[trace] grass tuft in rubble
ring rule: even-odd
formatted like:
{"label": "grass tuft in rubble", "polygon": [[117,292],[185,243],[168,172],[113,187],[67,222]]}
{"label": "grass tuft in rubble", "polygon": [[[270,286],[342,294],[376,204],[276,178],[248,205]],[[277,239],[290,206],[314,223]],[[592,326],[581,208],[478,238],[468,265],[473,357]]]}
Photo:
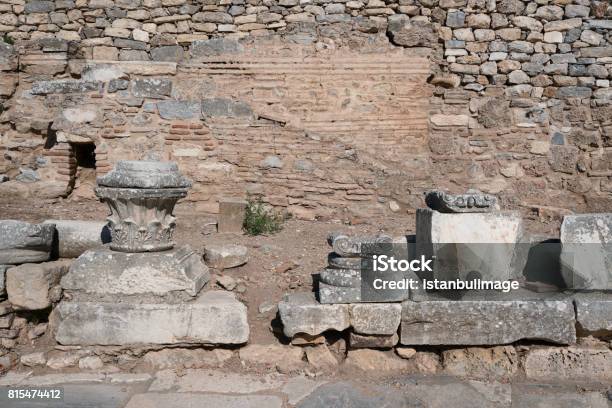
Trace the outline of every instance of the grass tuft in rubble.
{"label": "grass tuft in rubble", "polygon": [[281,231],[286,217],[282,214],[266,208],[265,204],[260,199],[254,200],[248,199],[243,227],[243,229],[250,235],[272,234]]}

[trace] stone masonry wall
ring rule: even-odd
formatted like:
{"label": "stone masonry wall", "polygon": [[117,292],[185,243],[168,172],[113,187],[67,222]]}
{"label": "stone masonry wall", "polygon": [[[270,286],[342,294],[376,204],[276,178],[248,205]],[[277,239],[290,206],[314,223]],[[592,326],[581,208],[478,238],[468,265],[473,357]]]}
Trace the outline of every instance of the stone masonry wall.
{"label": "stone masonry wall", "polygon": [[609,211],[612,207],[612,8],[608,2],[557,0],[403,0],[397,1],[259,0],[78,0],[39,1],[1,0],[0,5],[0,32],[5,34],[0,46],[0,97],[3,111],[0,117],[0,170],[2,198],[69,196],[78,178],[78,145],[95,144],[96,174],[105,174],[118,159],[162,158],[179,161],[182,170],[197,182],[189,197],[200,210],[215,212],[218,200],[224,196],[262,195],[265,201],[305,218],[409,212],[422,205],[423,191],[436,187],[457,191],[473,188],[500,195],[504,207],[519,208],[543,220],[556,219],[565,212]]}

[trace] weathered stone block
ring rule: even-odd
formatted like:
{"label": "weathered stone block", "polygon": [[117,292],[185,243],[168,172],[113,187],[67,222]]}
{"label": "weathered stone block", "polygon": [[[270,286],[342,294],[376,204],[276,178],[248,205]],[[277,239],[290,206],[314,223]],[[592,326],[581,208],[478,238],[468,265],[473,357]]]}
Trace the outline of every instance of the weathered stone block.
{"label": "weathered stone block", "polygon": [[600,381],[610,383],[612,380],[612,350],[605,348],[589,348],[576,347],[560,348],[548,347],[546,348],[538,348],[529,350],[524,359],[523,364],[527,378],[533,380],[542,380],[546,381],[563,380],[569,380]]}
{"label": "weathered stone block", "polygon": [[248,251],[246,247],[241,245],[227,244],[216,244],[218,245],[210,244],[205,247],[204,259],[210,267],[220,270],[227,269],[243,265],[248,261]]}
{"label": "weathered stone block", "polygon": [[208,98],[202,100],[202,111],[205,116],[210,117],[249,117],[253,115],[252,109],[246,102],[233,100],[228,98]]}
{"label": "weathered stone block", "polygon": [[592,335],[600,337],[608,337],[612,335],[612,295],[608,294],[578,294],[574,296],[574,301],[576,312],[576,318],[581,335]]}
{"label": "weathered stone block", "polygon": [[574,308],[571,300],[465,300],[457,301],[434,300],[419,302],[402,302],[402,319],[400,329],[400,342],[405,345],[486,345],[507,344],[523,339],[538,339],[563,344],[570,344],[576,341]]}
{"label": "weathered stone block", "polygon": [[568,288],[578,289],[605,290],[612,289],[612,213],[602,213],[600,214],[585,214],[565,216],[561,227],[561,241],[562,247],[561,258],[562,274]]}
{"label": "weathered stone block", "polygon": [[392,348],[397,344],[399,340],[399,336],[395,333],[391,335],[365,335],[351,332],[349,338],[349,342],[350,348],[354,349],[363,348]]}
{"label": "weathered stone block", "polygon": [[6,295],[6,270],[10,267],[7,265],[0,265],[0,296],[2,296]]}
{"label": "weathered stone block", "polygon": [[325,304],[359,303],[362,299],[361,294],[361,287],[345,287],[329,285],[323,282],[319,282],[318,298],[320,303]]}
{"label": "weathered stone block", "polygon": [[241,233],[245,217],[247,204],[246,200],[236,199],[223,199],[219,201],[218,231],[219,233]]}
{"label": "weathered stone block", "polygon": [[49,308],[53,302],[58,301],[57,297],[58,293],[54,293],[53,289],[59,282],[62,276],[68,271],[69,263],[65,261],[55,261],[38,264],[25,264],[10,268],[6,272],[6,288],[9,300],[15,309],[22,310],[39,310]]}
{"label": "weathered stone block", "polygon": [[520,250],[523,246],[517,245],[522,235],[522,220],[519,212],[461,213],[463,214],[442,213],[427,209],[418,209],[417,214],[417,225],[416,244],[417,254],[423,254],[428,260],[435,256],[433,272],[421,273],[426,277],[447,280],[479,278],[483,280],[507,280],[518,276],[523,270],[525,259]]}
{"label": "weathered stone block", "polygon": [[183,60],[184,56],[184,49],[180,46],[164,46],[151,49],[151,56],[152,60],[157,61],[175,62],[179,62]]}
{"label": "weathered stone block", "polygon": [[38,81],[33,83],[31,93],[37,95],[44,95],[56,93],[64,94],[65,93],[83,93],[101,90],[102,84],[103,83],[95,81],[73,80],[52,80],[50,81]]}
{"label": "weathered stone block", "polygon": [[385,303],[373,304],[360,304],[350,305],[349,311],[350,315],[351,325],[356,333],[370,335],[391,335],[397,332],[401,318],[401,305],[397,303],[393,304],[383,304]]}
{"label": "weathered stone block", "polygon": [[18,264],[30,262],[42,262],[49,259],[52,246],[55,229],[54,225],[32,224],[23,221],[11,220],[0,220],[0,264]]}
{"label": "weathered stone block", "polygon": [[226,54],[236,54],[241,53],[244,49],[242,45],[236,40],[221,37],[207,40],[193,42],[190,47],[190,53],[193,58],[215,56]]}
{"label": "weathered stone block", "polygon": [[63,258],[76,258],[89,249],[100,247],[111,240],[110,232],[105,222],[72,220],[47,220],[42,224],[50,224],[55,225],[56,232],[56,241],[54,244],[54,250],[57,256]]}
{"label": "weathered stone block", "polygon": [[132,81],[132,94],[136,97],[159,99],[163,99],[165,97],[170,96],[172,89],[172,81],[168,79],[156,78],[146,78],[144,79],[137,79]]}
{"label": "weathered stone block", "polygon": [[201,102],[185,101],[164,100],[157,103],[157,106],[159,114],[163,119],[171,120],[180,119],[197,119],[201,117]]}
{"label": "weathered stone block", "polygon": [[233,294],[223,291],[211,291],[203,293],[194,302],[174,304],[163,303],[157,304],[124,301],[120,303],[100,302],[61,302],[57,309],[60,321],[55,338],[61,345],[121,345],[144,344],[176,344],[180,343],[195,344],[241,344],[247,342],[249,335],[249,328],[247,320],[247,311],[245,305],[238,301]]}
{"label": "weathered stone block", "polygon": [[104,248],[87,251],[76,260],[71,267],[69,273],[61,280],[62,288],[69,290],[81,290],[86,292],[102,294],[123,294],[128,295],[150,293],[161,295],[176,291],[183,291],[195,297],[210,278],[207,266],[202,263],[200,256],[188,247],[181,247],[166,251],[146,253],[134,253],[114,251]]}
{"label": "weathered stone block", "polygon": [[278,306],[279,312],[283,326],[284,334],[288,337],[292,337],[299,333],[303,333],[311,335],[316,335],[328,330],[332,330],[341,331],[347,329],[350,325],[349,306],[341,304],[327,305],[323,305],[316,301],[314,294],[306,292],[301,292],[285,296]]}

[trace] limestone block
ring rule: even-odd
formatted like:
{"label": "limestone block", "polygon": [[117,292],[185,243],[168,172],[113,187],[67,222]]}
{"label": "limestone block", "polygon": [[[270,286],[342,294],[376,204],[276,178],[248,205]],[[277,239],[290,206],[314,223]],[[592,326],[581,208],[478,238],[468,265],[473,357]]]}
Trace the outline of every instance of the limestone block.
{"label": "limestone block", "polygon": [[147,253],[134,253],[113,251],[106,247],[87,251],[74,262],[69,272],[61,281],[62,287],[68,290],[82,290],[90,293],[107,294],[123,294],[128,295],[150,293],[161,295],[176,291],[183,291],[195,297],[210,278],[208,267],[202,263],[201,257],[190,248],[185,246],[166,251]]}
{"label": "limestone block", "polygon": [[83,93],[95,91],[99,91],[103,83],[95,81],[73,80],[61,80],[39,81],[34,82],[32,86],[31,93],[35,95],[44,95],[56,93],[62,94],[69,93]]}
{"label": "limestone block", "polygon": [[159,114],[162,118],[167,120],[184,119],[197,119],[201,117],[201,107],[200,102],[186,101],[165,100],[157,103],[157,106]]}
{"label": "limestone block", "polygon": [[241,53],[244,49],[242,45],[236,40],[222,37],[193,42],[190,47],[190,53],[193,58],[217,56],[225,54],[236,54]]}
{"label": "limestone block", "polygon": [[583,293],[574,296],[574,301],[576,312],[576,318],[581,335],[592,335],[600,337],[609,337],[612,333],[612,295],[608,294]]}
{"label": "limestone block", "polygon": [[246,306],[236,299],[232,293],[221,291],[210,291],[202,294],[194,302],[173,304],[165,303],[141,303],[136,301],[110,302],[61,302],[57,309],[60,321],[55,338],[61,345],[123,345],[146,344],[177,344],[181,343],[196,344],[241,344],[248,341],[249,331]]}
{"label": "limestone block", "polygon": [[351,332],[349,338],[349,344],[351,349],[366,348],[392,348],[397,344],[399,340],[399,336],[395,333],[391,335],[365,335]]}
{"label": "limestone block", "polygon": [[156,78],[146,78],[144,79],[137,79],[132,81],[132,92],[135,97],[151,98],[156,99],[162,99],[170,95],[172,88],[172,81],[168,79]]}
{"label": "limestone block", "polygon": [[46,220],[42,224],[54,224],[57,232],[55,245],[55,249],[59,258],[76,258],[89,249],[100,247],[104,244],[110,242],[111,236],[105,222],[73,220]]}
{"label": "limestone block", "polygon": [[322,333],[327,330],[332,330],[341,331],[347,329],[350,325],[349,306],[341,304],[327,305],[323,305],[316,301],[312,293],[304,292],[299,292],[285,296],[278,306],[279,312],[283,326],[284,334],[288,337],[292,337],[299,333],[305,333],[311,335],[316,335]]}
{"label": "limestone block", "polygon": [[346,287],[329,285],[323,282],[319,282],[319,286],[318,295],[320,303],[325,304],[359,303],[362,299],[361,292],[361,287]]}
{"label": "limestone block", "polygon": [[219,212],[217,228],[219,233],[241,233],[246,211],[247,202],[245,200],[237,199],[224,199],[219,201]]}
{"label": "limestone block", "polygon": [[569,215],[565,216],[561,228],[561,242],[562,246],[561,259],[562,274],[568,288],[598,290],[612,290],[612,213],[601,213],[599,214],[591,214]]}
{"label": "limestone block", "polygon": [[49,308],[53,302],[57,301],[57,292],[53,289],[59,282],[62,276],[68,271],[69,263],[65,261],[55,261],[39,264],[25,264],[10,268],[6,272],[6,289],[10,303],[18,310],[39,310]]}
{"label": "limestone block", "polygon": [[397,332],[401,318],[401,305],[397,303],[379,304],[371,303],[373,304],[357,304],[349,306],[350,318],[351,325],[356,333],[370,335],[391,335]]}
{"label": "limestone block", "polygon": [[232,244],[218,245],[208,244],[205,248],[204,258],[207,264],[211,267],[220,270],[227,269],[243,265],[248,261],[248,251],[245,246]]}
{"label": "limestone block", "polygon": [[612,350],[607,348],[579,347],[557,348],[559,347],[546,347],[544,348],[537,348],[529,350],[524,359],[523,364],[527,378],[531,380],[543,380],[547,381],[562,380],[573,380],[580,379],[586,381],[600,381],[610,383],[612,380]]}
{"label": "limestone block", "polygon": [[400,342],[405,345],[486,345],[507,344],[523,339],[534,339],[563,344],[570,344],[576,341],[574,308],[571,301],[567,300],[463,300],[459,301],[437,300],[414,302],[410,301],[402,303],[402,319],[400,329]]}
{"label": "limestone block", "polygon": [[30,262],[42,262],[49,259],[53,241],[53,237],[55,229],[54,225],[32,224],[16,220],[0,220],[0,264],[18,264]]}
{"label": "limestone block", "polygon": [[528,248],[523,245],[517,245],[522,235],[522,220],[519,212],[464,213],[460,214],[442,213],[427,209],[418,209],[417,214],[417,227],[416,242],[417,254],[423,254],[430,260],[434,255],[433,272],[418,272],[425,277],[447,280],[479,278],[483,280],[506,280],[517,277],[523,270],[526,258],[520,251]]}

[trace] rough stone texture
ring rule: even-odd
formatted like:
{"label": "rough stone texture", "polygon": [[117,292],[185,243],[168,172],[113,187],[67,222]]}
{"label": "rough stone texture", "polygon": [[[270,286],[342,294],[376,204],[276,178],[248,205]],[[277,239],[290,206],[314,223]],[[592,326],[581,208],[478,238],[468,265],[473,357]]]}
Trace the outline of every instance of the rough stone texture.
{"label": "rough stone texture", "polygon": [[432,191],[427,194],[426,199],[427,206],[433,210],[443,213],[466,213],[489,212],[495,210],[499,210],[499,206],[496,197],[478,192],[469,192],[465,194],[454,195],[446,193],[442,191]]}
{"label": "rough stone texture", "polygon": [[[523,269],[525,258],[520,251],[524,246],[516,245],[521,239],[523,230],[521,215],[517,212],[466,213],[456,214],[447,214],[420,208],[417,212],[417,254],[424,254],[428,260],[435,256],[433,264],[433,277],[444,280],[479,278],[483,280],[506,280],[519,276]],[[422,277],[431,278],[431,272],[424,272]]]}
{"label": "rough stone texture", "polygon": [[202,288],[210,279],[210,274],[207,267],[202,261],[200,256],[188,247],[181,247],[173,250],[150,253],[129,253],[113,251],[107,248],[89,250],[79,257],[72,265],[69,272],[62,278],[61,285],[66,290],[76,290],[100,294],[119,294],[128,295],[149,293],[164,295],[176,291],[183,291],[192,296],[196,296]]}
{"label": "rough stone texture", "polygon": [[9,268],[6,272],[6,289],[9,300],[15,309],[26,310],[39,310],[48,308],[55,302],[59,300],[59,292],[53,288],[59,284],[60,279],[68,270],[70,263],[64,260],[35,264],[25,264]]}
{"label": "rough stone texture", "polygon": [[487,345],[508,344],[522,339],[543,340],[563,344],[570,344],[576,342],[575,319],[572,302],[568,300],[498,300],[470,300],[454,301],[438,300],[440,301],[406,302],[402,303],[402,320],[400,326],[400,343],[406,345]]}
{"label": "rough stone texture", "polygon": [[222,372],[218,370],[194,370],[190,369],[178,374],[173,370],[166,370],[158,372],[154,381],[148,390],[154,392],[176,390],[181,393],[192,392],[201,392],[222,393],[245,394],[269,391],[278,388],[282,385],[282,380],[277,374],[261,374],[257,375],[226,372]]}
{"label": "rough stone texture", "polygon": [[612,290],[612,212],[604,214],[592,214],[570,215],[565,216],[561,228],[561,242],[562,246],[561,259],[562,272],[567,288],[598,290]]}
{"label": "rough stone texture", "polygon": [[204,250],[204,258],[207,264],[211,267],[220,270],[228,269],[243,265],[248,261],[248,251],[245,246],[232,244],[208,244]]}
{"label": "rough stone texture", "polygon": [[[46,130],[58,126],[57,115],[73,105],[93,104],[109,114],[94,123],[74,126],[70,135],[85,137],[96,144],[96,173],[105,174],[117,159],[141,159],[149,152],[181,161],[201,188],[192,204],[210,210],[223,198],[254,188],[262,192],[266,200],[295,214],[326,218],[378,215],[420,207],[425,188],[482,188],[486,193],[498,195],[508,209],[532,209],[536,213],[545,212],[552,201],[560,209],[582,213],[605,210],[611,204],[606,182],[609,176],[607,135],[610,93],[610,11],[607,2],[530,2],[507,0],[494,2],[449,0],[301,3],[296,0],[283,0],[277,4],[234,4],[218,1],[202,4],[192,0],[136,1],[95,0],[74,2],[29,1],[2,5],[0,28],[8,43],[0,44],[0,96],[4,109],[0,126],[2,150],[11,151],[10,157],[0,157],[0,172],[10,179],[0,185],[0,197],[60,197],[72,193],[77,170],[68,155],[34,170],[41,179],[15,178],[39,156],[54,158],[59,148],[45,149]],[[200,102],[204,99],[235,101],[251,108],[228,116],[206,117],[204,124],[194,119],[167,119],[151,106],[157,99]],[[564,175],[546,153],[531,148],[534,143],[550,143],[557,132],[568,141],[566,147],[578,147],[568,136],[578,131],[592,131],[595,144],[571,153],[575,166],[563,167]],[[119,90],[102,78],[62,79],[79,77],[85,67],[97,64],[121,66],[129,86]],[[137,82],[145,79],[171,82],[173,86],[144,90]],[[283,167],[260,168],[266,156],[280,156]],[[591,182],[589,190],[573,188],[577,176]],[[210,132],[211,119],[227,121]],[[309,171],[300,164],[306,156],[311,163]],[[95,61],[91,58],[113,58],[121,61]],[[159,62],[152,59],[171,59],[177,62]],[[146,137],[147,149],[138,148]],[[284,92],[271,92],[271,84]],[[493,121],[496,112],[503,120]]]}
{"label": "rough stone texture", "polygon": [[578,294],[574,296],[574,301],[579,332],[584,335],[593,335],[601,337],[607,337],[612,336],[612,297],[606,294]]}
{"label": "rough stone texture", "polygon": [[303,358],[304,354],[304,350],[300,347],[286,346],[273,344],[271,345],[264,345],[252,344],[240,349],[239,354],[240,360],[248,365],[255,366],[270,367],[278,369],[281,372],[286,373],[303,368],[304,364]]}
{"label": "rough stone texture", "polygon": [[411,366],[410,362],[395,355],[389,351],[385,351],[365,349],[360,349],[358,350],[350,350],[347,355],[345,366],[364,371],[379,371],[383,372],[388,371],[405,371]]}
{"label": "rough stone texture", "polygon": [[217,227],[218,232],[223,233],[241,233],[246,212],[247,203],[245,200],[235,199],[224,199],[219,202],[219,211]]}
{"label": "rough stone texture", "polygon": [[394,347],[399,341],[399,336],[395,333],[392,335],[364,335],[352,332],[351,332],[349,336],[349,344],[351,349],[368,348],[377,348],[386,349]]}
{"label": "rough stone texture", "polygon": [[138,394],[132,397],[125,408],[140,408],[144,407],[159,408],[174,408],[204,406],[214,406],[228,408],[282,408],[283,404],[282,400],[279,396],[259,395],[249,395],[239,396],[208,394],[185,393],[148,393],[144,394]]}
{"label": "rough stone texture", "polygon": [[0,296],[2,296],[6,295],[6,270],[10,267],[7,265],[0,265]]}
{"label": "rough stone texture", "polygon": [[56,241],[54,245],[54,249],[59,257],[66,258],[76,258],[89,249],[100,247],[104,244],[109,243],[111,239],[110,232],[105,222],[73,220],[47,220],[42,224],[54,224],[57,232]]}
{"label": "rough stone texture", "polygon": [[598,381],[610,383],[612,379],[612,351],[607,348],[597,348],[579,347],[557,348],[547,347],[549,348],[536,348],[529,350],[524,359],[523,364],[527,378],[534,380],[546,380],[546,381],[583,379],[593,381]]}
{"label": "rough stone texture", "polygon": [[[211,291],[202,294],[194,302],[174,304],[131,303],[127,301],[119,303],[97,302],[62,302],[58,307],[60,321],[55,338],[62,345],[118,345],[151,344],[201,343],[214,344],[241,344],[247,342],[249,335],[246,307],[229,292]],[[152,324],[155,322],[164,322],[164,324]]]}
{"label": "rough stone texture", "polygon": [[0,264],[18,264],[30,262],[42,262],[49,259],[52,246],[55,227],[52,225],[30,224],[26,222],[14,220],[2,220],[0,223]]}
{"label": "rough stone texture", "polygon": [[506,380],[511,378],[517,373],[519,366],[519,359],[518,354],[514,348],[510,346],[500,346],[496,347],[486,348],[475,347],[447,350],[442,353],[443,361],[443,366],[445,374],[463,377],[483,379],[483,380],[498,379]]}
{"label": "rough stone texture", "polygon": [[396,333],[400,323],[401,317],[401,304],[356,304],[349,307],[351,325],[356,333],[370,335],[391,335]]}
{"label": "rough stone texture", "polygon": [[283,332],[288,337],[292,337],[299,333],[305,333],[311,335],[316,335],[328,330],[332,330],[341,331],[347,329],[350,325],[349,305],[340,304],[328,305],[324,305],[317,302],[312,293],[301,292],[285,296],[278,306],[280,317],[283,324]]}
{"label": "rough stone texture", "polygon": [[358,303],[362,301],[362,294],[361,287],[346,287],[329,285],[323,282],[319,282],[318,299],[321,304],[339,304]]}

